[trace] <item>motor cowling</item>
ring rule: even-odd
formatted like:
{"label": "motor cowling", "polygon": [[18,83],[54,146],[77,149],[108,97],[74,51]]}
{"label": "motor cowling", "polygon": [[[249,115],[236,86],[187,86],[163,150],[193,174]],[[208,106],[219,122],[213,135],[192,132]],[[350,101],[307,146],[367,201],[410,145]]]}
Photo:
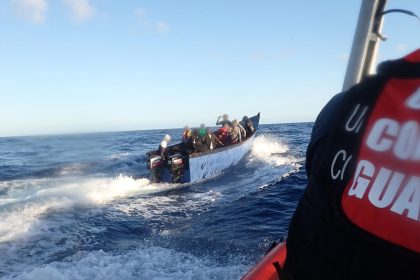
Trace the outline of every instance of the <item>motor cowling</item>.
{"label": "motor cowling", "polygon": [[151,156],[150,156],[148,161],[147,168],[149,169],[153,169],[161,166],[163,163],[164,162],[161,156],[157,155],[153,155]]}

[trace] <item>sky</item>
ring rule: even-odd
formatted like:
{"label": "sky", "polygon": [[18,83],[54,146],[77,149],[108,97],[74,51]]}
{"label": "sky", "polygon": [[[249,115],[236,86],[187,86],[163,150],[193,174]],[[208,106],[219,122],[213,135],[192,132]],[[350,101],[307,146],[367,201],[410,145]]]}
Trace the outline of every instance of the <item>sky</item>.
{"label": "sky", "polygon": [[[132,130],[181,127],[185,125],[196,126],[202,123],[214,126],[217,116],[226,113],[235,118],[262,112],[262,123],[274,123],[314,121],[319,111],[334,94],[340,92],[351,47],[361,1],[311,0],[292,1],[270,0],[253,1],[249,0],[178,1],[112,0],[0,0],[0,136]],[[398,57],[420,47],[420,23],[415,18],[399,14],[390,14],[385,19],[383,32],[389,39],[380,46],[379,61]],[[387,8],[405,8],[420,14],[420,0],[388,0]]]}

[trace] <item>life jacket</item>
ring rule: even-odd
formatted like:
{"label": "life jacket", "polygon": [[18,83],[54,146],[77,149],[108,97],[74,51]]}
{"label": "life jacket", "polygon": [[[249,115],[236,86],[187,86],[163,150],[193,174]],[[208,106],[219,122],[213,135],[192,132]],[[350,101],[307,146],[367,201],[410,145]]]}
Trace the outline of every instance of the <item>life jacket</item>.
{"label": "life jacket", "polygon": [[307,188],[291,221],[287,243],[287,256],[284,268],[285,279],[420,279],[420,49],[405,58],[383,64],[378,74],[351,88],[343,97],[341,105],[328,133],[320,144],[318,153],[313,162]]}

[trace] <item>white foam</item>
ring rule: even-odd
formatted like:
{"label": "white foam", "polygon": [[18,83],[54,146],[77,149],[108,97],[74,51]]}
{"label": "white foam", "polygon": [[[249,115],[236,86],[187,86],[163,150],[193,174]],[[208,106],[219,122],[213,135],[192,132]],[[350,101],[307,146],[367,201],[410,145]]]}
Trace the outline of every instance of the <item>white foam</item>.
{"label": "white foam", "polygon": [[105,252],[101,250],[90,252],[81,252],[67,259],[63,262],[55,262],[35,268],[28,269],[16,277],[16,279],[34,280],[43,279],[142,279],[155,280],[174,279],[238,279],[248,270],[248,265],[242,263],[243,261],[239,258],[227,264],[219,265],[213,261],[206,259],[199,258],[193,255],[159,247],[147,247],[129,251],[119,254]]}
{"label": "white foam", "polygon": [[73,164],[61,167],[58,171],[57,174],[63,176],[75,175],[79,175],[83,174],[83,170],[87,168],[90,165],[86,164],[80,163],[77,163]]}
{"label": "white foam", "polygon": [[281,139],[273,136],[263,134],[258,136],[254,141],[248,164],[253,165],[258,162],[263,163],[263,166],[259,166],[254,173],[254,177],[259,178],[260,188],[265,187],[271,184],[289,176],[291,174],[298,171],[301,166],[299,163],[302,159],[298,159],[288,154],[289,149],[287,145],[282,142]]}
{"label": "white foam", "polygon": [[0,189],[8,189],[7,196],[1,200],[0,209],[0,242],[10,241],[23,236],[36,234],[38,230],[43,227],[39,222],[40,217],[49,211],[67,208],[77,205],[102,205],[121,198],[138,195],[150,194],[179,187],[177,185],[161,184],[150,184],[149,180],[145,179],[135,179],[121,175],[114,178],[78,179],[72,178],[60,179],[51,179],[20,180],[4,182],[0,182]]}
{"label": "white foam", "polygon": [[116,160],[117,159],[118,159],[129,156],[131,154],[127,152],[123,152],[125,153],[119,153],[113,154],[107,157],[107,158]]}
{"label": "white foam", "polygon": [[289,150],[288,146],[279,139],[273,136],[261,135],[255,138],[252,149],[251,154],[251,161],[256,160],[275,166],[278,166],[295,162],[298,160],[286,154]]}
{"label": "white foam", "polygon": [[63,207],[66,205],[64,201],[49,201],[45,202],[41,205],[34,203],[29,203],[21,207],[12,210],[8,210],[0,212],[0,242],[10,241],[17,237],[27,234],[34,233],[31,229],[35,228],[39,217],[50,209],[55,208]]}
{"label": "white foam", "polygon": [[[141,197],[129,200],[124,203],[116,203],[113,209],[128,215],[137,216],[141,216],[146,219],[150,219],[157,218],[161,219],[168,215],[173,219],[181,214],[183,218],[188,218],[200,212],[207,211],[208,207],[222,198],[223,195],[219,192],[210,190],[210,191],[203,193],[194,193],[186,199],[179,200],[178,196],[165,196]],[[172,214],[178,214],[176,215],[170,215]]]}

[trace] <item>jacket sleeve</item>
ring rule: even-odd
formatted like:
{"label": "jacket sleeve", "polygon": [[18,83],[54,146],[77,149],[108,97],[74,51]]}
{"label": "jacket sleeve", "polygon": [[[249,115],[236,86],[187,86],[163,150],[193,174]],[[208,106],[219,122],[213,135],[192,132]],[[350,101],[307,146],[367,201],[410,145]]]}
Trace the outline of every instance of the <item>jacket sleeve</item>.
{"label": "jacket sleeve", "polygon": [[214,133],[212,136],[212,137],[214,140],[215,144],[224,145]]}
{"label": "jacket sleeve", "polygon": [[241,134],[244,136],[242,137],[246,137],[246,133],[247,135],[245,128],[240,124],[239,123],[239,127],[241,131]]}

